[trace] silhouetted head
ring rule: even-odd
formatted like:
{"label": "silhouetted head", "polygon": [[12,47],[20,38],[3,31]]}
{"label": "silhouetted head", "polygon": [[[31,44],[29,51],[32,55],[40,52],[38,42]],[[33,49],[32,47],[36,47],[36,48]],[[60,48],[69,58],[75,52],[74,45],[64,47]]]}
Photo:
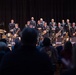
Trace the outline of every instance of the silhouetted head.
{"label": "silhouetted head", "polygon": [[30,28],[24,28],[22,32],[21,40],[23,45],[36,45],[37,41],[37,37],[38,35],[36,29]]}
{"label": "silhouetted head", "polygon": [[72,50],[72,43],[69,41],[67,41],[64,46],[64,50],[68,52],[71,52]]}
{"label": "silhouetted head", "polygon": [[50,39],[46,37],[45,37],[43,41],[43,46],[49,46],[50,44]]}

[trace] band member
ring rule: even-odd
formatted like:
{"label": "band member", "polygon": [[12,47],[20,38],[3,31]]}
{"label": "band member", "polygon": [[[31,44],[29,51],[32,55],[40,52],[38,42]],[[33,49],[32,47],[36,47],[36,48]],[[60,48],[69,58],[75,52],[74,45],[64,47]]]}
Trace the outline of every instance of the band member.
{"label": "band member", "polygon": [[12,19],[10,24],[9,22],[9,32],[11,32],[12,33],[15,26],[14,20]]}
{"label": "band member", "polygon": [[54,36],[55,35],[56,27],[55,23],[54,22],[50,29],[50,37]]}
{"label": "band member", "polygon": [[26,23],[25,26],[26,28],[30,28],[30,21],[27,21],[27,25]]}
{"label": "band member", "polygon": [[69,19],[67,19],[66,24],[66,33],[67,31],[70,38],[70,34],[71,24]]}
{"label": "band member", "polygon": [[49,37],[49,25],[48,27],[47,22],[45,22],[43,26],[42,35],[45,37]]}
{"label": "band member", "polygon": [[40,22],[40,21],[39,19],[37,25],[36,29],[41,33],[42,32],[42,28],[43,26]]}
{"label": "band member", "polygon": [[16,22],[15,27],[13,30],[13,35],[16,37],[20,35],[20,29],[17,23]]}
{"label": "band member", "polygon": [[66,24],[63,18],[61,25],[63,27],[67,26],[66,25]]}
{"label": "band member", "polygon": [[75,37],[76,35],[76,29],[75,22],[72,23],[72,28],[70,30],[71,37]]}
{"label": "band member", "polygon": [[31,26],[32,24],[34,29],[36,26],[36,20],[35,22],[34,17],[31,17],[30,24]]}
{"label": "band member", "polygon": [[53,20],[55,19],[51,19],[51,22],[49,23],[49,27],[53,26],[54,23],[56,26],[56,22]]}
{"label": "band member", "polygon": [[36,29],[38,30],[39,34],[40,37],[41,35],[41,34],[43,26],[40,22],[40,21],[39,19],[37,25]]}
{"label": "band member", "polygon": [[53,23],[53,24],[50,28],[50,36],[52,43],[55,43],[56,37],[55,39],[56,33],[55,35],[56,27],[55,23]]}
{"label": "band member", "polygon": [[66,33],[67,28],[66,24],[64,20],[63,19],[61,25],[63,28],[63,35],[67,34]]}
{"label": "band member", "polygon": [[63,34],[63,27],[62,27],[60,22],[58,22],[58,24],[56,28],[55,32],[57,36],[57,37],[61,37]]}
{"label": "band member", "polygon": [[45,21],[44,22],[43,18],[40,18],[40,24],[43,25],[44,25]]}

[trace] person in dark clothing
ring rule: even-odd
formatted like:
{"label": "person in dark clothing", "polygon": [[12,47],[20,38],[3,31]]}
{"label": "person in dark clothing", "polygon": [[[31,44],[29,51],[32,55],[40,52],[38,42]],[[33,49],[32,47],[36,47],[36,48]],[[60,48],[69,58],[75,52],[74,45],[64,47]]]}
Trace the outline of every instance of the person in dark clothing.
{"label": "person in dark clothing", "polygon": [[64,29],[66,25],[66,24],[64,19],[63,18],[61,25]]}
{"label": "person in dark clothing", "polygon": [[76,42],[73,46],[72,53],[72,58],[73,62],[72,60],[73,64],[73,67],[72,68],[67,70],[67,71],[62,72],[61,75],[76,75]]}
{"label": "person in dark clothing", "polygon": [[76,30],[75,21],[74,23],[73,21],[72,26],[70,30],[71,37],[76,37]]}
{"label": "person in dark clothing", "polygon": [[16,22],[15,27],[13,30],[13,35],[15,39],[17,37],[20,36],[20,28],[18,24]]}
{"label": "person in dark clothing", "polygon": [[70,21],[71,20],[67,19],[66,24],[66,29],[65,27],[66,31],[67,32],[68,32],[69,37],[71,37],[70,33],[71,25]]}
{"label": "person in dark clothing", "polygon": [[35,29],[31,28],[24,28],[22,32],[21,41],[22,45],[16,50],[13,52],[9,53],[6,55],[4,57],[1,63],[0,69],[0,73],[2,73],[0,75],[4,75],[4,74],[8,75],[12,75],[10,74],[15,75],[19,75],[17,74],[22,75],[53,75],[53,71],[51,62],[46,54],[42,53],[41,53],[36,49],[37,35],[37,31]]}
{"label": "person in dark clothing", "polygon": [[32,28],[36,28],[36,20],[35,22],[34,17],[31,17],[30,24],[34,27]]}
{"label": "person in dark clothing", "polygon": [[13,29],[15,26],[14,20],[12,18],[11,23],[10,22],[8,28],[9,26],[9,32],[13,32]]}
{"label": "person in dark clothing", "polygon": [[58,38],[59,37],[63,36],[63,27],[62,27],[60,22],[58,22],[58,24],[56,28],[55,32]]}
{"label": "person in dark clothing", "polygon": [[49,37],[49,31],[50,29],[48,25],[47,26],[47,22],[45,22],[42,29],[42,33],[43,37]]}

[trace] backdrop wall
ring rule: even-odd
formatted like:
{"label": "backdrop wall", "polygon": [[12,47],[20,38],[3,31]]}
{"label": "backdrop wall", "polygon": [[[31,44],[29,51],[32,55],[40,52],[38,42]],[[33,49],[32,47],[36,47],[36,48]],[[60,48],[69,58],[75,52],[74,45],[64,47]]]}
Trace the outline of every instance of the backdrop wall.
{"label": "backdrop wall", "polygon": [[0,0],[0,23],[3,22],[5,23],[5,29],[8,30],[8,25],[11,19],[14,19],[17,24],[18,22],[20,27],[22,30],[24,26],[27,21],[30,20],[30,17],[34,16],[36,21],[41,17],[44,18],[45,21],[50,22],[51,19],[54,18],[56,22],[60,21],[61,23],[61,19],[65,19],[65,21],[68,17],[71,21],[71,22],[75,21],[76,23],[76,6],[75,1],[71,0]]}

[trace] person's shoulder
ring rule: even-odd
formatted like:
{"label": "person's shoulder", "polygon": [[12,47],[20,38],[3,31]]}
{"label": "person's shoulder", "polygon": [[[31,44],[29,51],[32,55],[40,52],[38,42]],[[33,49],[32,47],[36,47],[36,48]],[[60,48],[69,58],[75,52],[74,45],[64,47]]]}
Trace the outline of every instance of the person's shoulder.
{"label": "person's shoulder", "polygon": [[3,65],[7,64],[8,61],[12,59],[11,57],[13,56],[12,52],[7,52],[9,53],[6,53],[3,57],[1,61],[1,65],[3,66]]}
{"label": "person's shoulder", "polygon": [[39,50],[41,50],[40,52],[37,48],[36,50],[37,54],[41,57],[47,57],[47,54],[44,52],[43,52],[45,48],[43,47]]}

